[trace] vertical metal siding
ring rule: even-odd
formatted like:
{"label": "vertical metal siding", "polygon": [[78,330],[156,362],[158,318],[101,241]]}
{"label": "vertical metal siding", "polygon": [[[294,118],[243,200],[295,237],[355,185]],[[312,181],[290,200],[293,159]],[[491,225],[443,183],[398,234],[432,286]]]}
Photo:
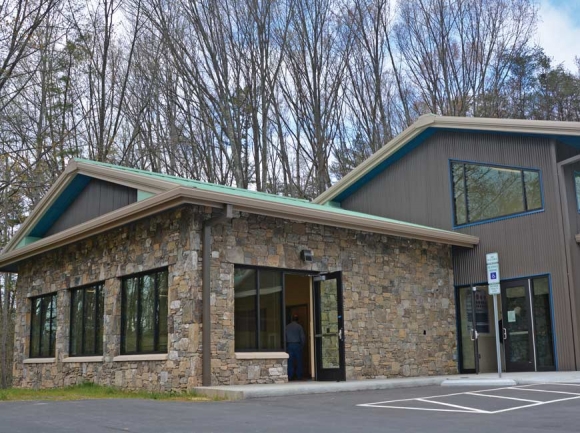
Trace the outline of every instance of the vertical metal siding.
{"label": "vertical metal siding", "polygon": [[[572,274],[574,285],[573,289],[574,291],[576,323],[580,323],[580,247],[575,240],[575,235],[580,233],[580,214],[578,211],[578,205],[576,195],[576,191],[574,179],[574,173],[580,171],[580,163],[576,163],[564,167],[564,178],[566,194],[566,199],[568,203],[568,212],[570,228],[570,236],[568,240],[572,267],[570,271]],[[577,354],[580,348],[576,348]],[[577,364],[580,360],[577,358]]]}
{"label": "vertical metal siding", "polygon": [[440,131],[404,158],[398,161],[342,203],[344,208],[450,230],[453,228],[452,213],[451,183],[449,165],[449,159],[541,169],[544,203],[544,212],[520,216],[457,229],[457,231],[480,237],[481,244],[474,249],[454,248],[454,272],[455,284],[460,285],[486,281],[485,253],[498,251],[500,259],[501,277],[505,279],[544,274],[552,275],[555,321],[555,331],[558,347],[559,368],[563,370],[575,369],[575,362],[572,338],[571,306],[569,301],[561,221],[559,209],[555,151],[548,138],[529,137],[501,134]]}
{"label": "vertical metal siding", "polygon": [[128,205],[137,201],[137,190],[121,185],[96,179],[92,179],[79,195],[73,202],[44,235],[47,236],[57,233]]}

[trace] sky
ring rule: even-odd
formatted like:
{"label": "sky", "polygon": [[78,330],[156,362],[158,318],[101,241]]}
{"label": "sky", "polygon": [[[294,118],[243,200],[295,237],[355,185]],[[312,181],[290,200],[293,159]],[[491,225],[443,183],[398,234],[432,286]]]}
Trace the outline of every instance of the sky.
{"label": "sky", "polygon": [[537,43],[544,48],[546,54],[554,60],[553,66],[563,63],[566,68],[575,72],[577,71],[574,61],[575,56],[580,56],[580,0],[539,0],[539,11],[540,19],[538,24]]}

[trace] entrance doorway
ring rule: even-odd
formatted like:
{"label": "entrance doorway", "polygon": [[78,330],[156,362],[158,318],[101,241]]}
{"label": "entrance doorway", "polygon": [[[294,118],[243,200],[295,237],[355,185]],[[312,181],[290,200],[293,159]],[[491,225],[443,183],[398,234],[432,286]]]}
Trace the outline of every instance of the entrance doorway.
{"label": "entrance doorway", "polygon": [[284,276],[285,309],[286,325],[290,323],[293,316],[298,316],[298,322],[304,330],[306,338],[306,343],[302,350],[301,369],[303,373],[301,379],[314,379],[320,381],[344,381],[346,377],[345,369],[343,299],[342,295],[342,281],[340,272],[311,276],[286,272]]}
{"label": "entrance doorway", "polygon": [[457,288],[459,335],[460,372],[465,373],[481,373],[497,371],[497,355],[495,341],[495,327],[499,326],[500,336],[500,346],[503,370],[508,372],[527,371],[543,371],[555,369],[551,315],[549,278],[545,276],[501,282],[501,296],[498,300],[498,323],[494,323],[493,298],[488,293],[487,285],[461,287]]}
{"label": "entrance doorway", "polygon": [[314,377],[313,365],[314,363],[312,338],[313,332],[313,311],[311,299],[311,294],[312,286],[311,281],[312,277],[298,274],[293,274],[285,273],[285,308],[286,326],[292,321],[292,317],[298,316],[298,322],[304,330],[306,338],[306,343],[302,350],[301,370],[303,373],[299,379],[310,379]]}

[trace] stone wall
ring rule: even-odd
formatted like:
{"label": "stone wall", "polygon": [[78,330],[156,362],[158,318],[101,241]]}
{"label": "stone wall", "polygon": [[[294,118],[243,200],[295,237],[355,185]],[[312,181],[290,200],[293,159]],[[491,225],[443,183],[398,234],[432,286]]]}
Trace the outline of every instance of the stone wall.
{"label": "stone wall", "polygon": [[[17,313],[15,333],[14,370],[14,386],[41,388],[70,385],[84,381],[133,389],[164,390],[189,388],[199,385],[200,358],[201,280],[198,259],[200,247],[199,224],[192,208],[180,208],[108,232],[39,256],[20,265],[17,287]],[[120,353],[121,308],[120,303],[121,277],[144,271],[157,269],[168,267],[169,300],[170,310],[168,327],[169,335],[167,360],[155,361],[113,361]],[[74,358],[67,359],[69,344],[70,293],[68,289],[104,281],[105,304],[103,337],[104,355],[101,362],[71,362]],[[31,302],[27,298],[57,291],[56,362],[24,364],[29,352]]]}
{"label": "stone wall", "polygon": [[[87,380],[131,389],[168,390],[185,390],[201,385],[201,221],[210,215],[208,209],[191,206],[169,211],[42,255],[22,264],[19,270],[14,365],[14,385],[21,387],[49,387],[69,385]],[[269,383],[287,381],[285,359],[237,359],[235,353],[233,276],[235,263],[317,272],[343,271],[347,379],[358,379],[456,373],[456,364],[452,359],[456,343],[455,309],[451,264],[451,250],[449,246],[246,214],[237,214],[234,220],[213,228],[212,264],[211,272],[212,286],[212,384]],[[152,361],[115,360],[120,354],[120,300],[121,278],[134,273],[167,267],[169,276],[168,359]],[[104,356],[101,362],[68,362],[70,289],[104,281],[105,295],[104,337]],[[24,364],[27,357],[30,331],[30,297],[58,291],[57,305],[56,362]],[[301,249],[313,250],[314,262],[306,264],[299,259]]]}
{"label": "stone wall", "polygon": [[[320,272],[343,271],[346,367],[348,379],[357,379],[448,374],[457,373],[457,366],[453,358],[456,348],[455,304],[451,255],[451,247],[439,244],[259,216],[243,214],[231,222],[214,228],[212,280],[212,341],[215,346],[212,363],[213,382],[217,384],[233,384],[245,381],[244,377],[238,377],[229,365],[236,365],[233,318],[234,312],[233,274],[235,264],[240,264]],[[300,261],[301,249],[311,249],[315,258],[311,264]]]}

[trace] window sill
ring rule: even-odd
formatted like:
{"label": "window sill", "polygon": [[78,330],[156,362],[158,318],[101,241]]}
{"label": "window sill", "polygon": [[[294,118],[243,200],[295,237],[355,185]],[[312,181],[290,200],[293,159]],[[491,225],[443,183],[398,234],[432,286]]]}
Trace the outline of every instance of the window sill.
{"label": "window sill", "polygon": [[150,361],[164,361],[168,360],[168,354],[144,354],[140,355],[122,355],[113,357],[113,362],[127,362]]}
{"label": "window sill", "polygon": [[64,358],[62,362],[65,363],[81,363],[98,362],[102,362],[103,360],[103,356],[80,356],[76,357],[70,357]]}
{"label": "window sill", "polygon": [[24,360],[23,363],[26,364],[45,364],[54,363],[56,360],[55,356],[51,358],[29,358]]}
{"label": "window sill", "polygon": [[235,352],[235,359],[245,360],[268,359],[288,359],[289,355],[285,352]]}

